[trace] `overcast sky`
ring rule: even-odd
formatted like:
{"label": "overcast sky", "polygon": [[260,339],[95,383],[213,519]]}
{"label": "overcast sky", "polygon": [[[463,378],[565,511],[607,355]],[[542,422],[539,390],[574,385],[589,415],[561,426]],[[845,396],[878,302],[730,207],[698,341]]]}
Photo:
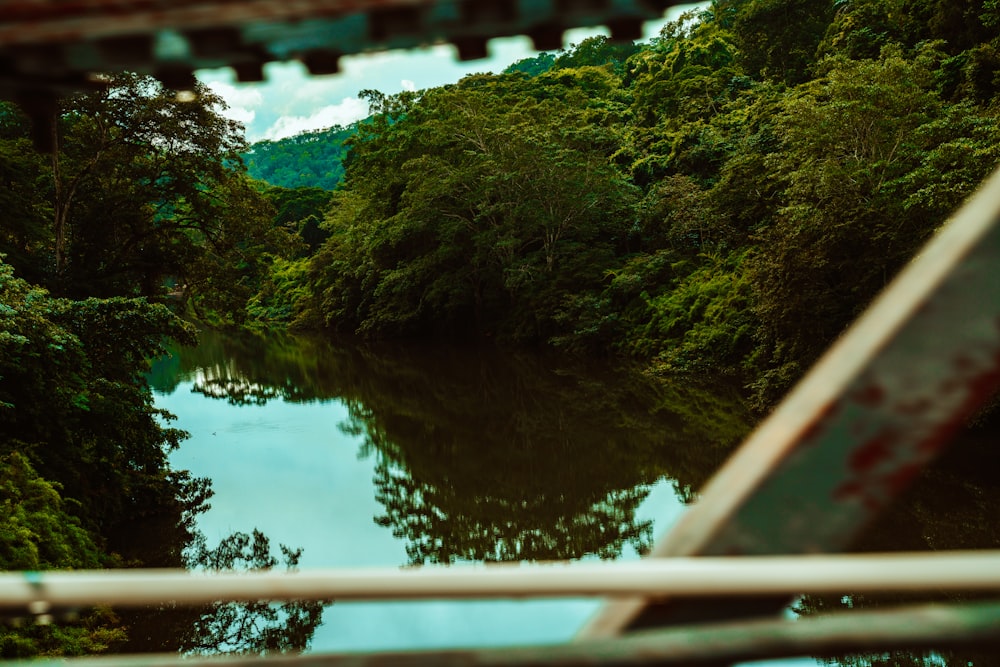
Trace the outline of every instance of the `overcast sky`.
{"label": "overcast sky", "polygon": [[[375,89],[387,94],[394,94],[406,89],[422,89],[454,83],[469,73],[500,72],[518,60],[536,55],[528,38],[524,36],[491,40],[489,58],[477,61],[459,62],[451,45],[441,45],[426,49],[344,57],[341,62],[341,73],[329,76],[309,76],[300,62],[273,63],[266,67],[267,82],[252,84],[237,84],[230,69],[204,70],[197,73],[199,79],[208,85],[228,103],[227,115],[245,124],[248,140],[279,139],[306,131],[351,123],[368,115],[367,105],[357,97],[360,90]],[[647,23],[644,38],[655,36],[666,21],[695,6],[682,5],[671,9],[663,20]],[[608,34],[604,28],[570,30],[566,35],[565,44],[577,43],[589,35]]]}

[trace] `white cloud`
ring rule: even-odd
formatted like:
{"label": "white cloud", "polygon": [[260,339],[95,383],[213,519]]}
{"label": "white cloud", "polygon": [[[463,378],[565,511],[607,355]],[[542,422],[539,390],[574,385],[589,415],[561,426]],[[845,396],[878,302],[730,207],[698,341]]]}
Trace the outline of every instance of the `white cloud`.
{"label": "white cloud", "polygon": [[264,139],[275,140],[295,135],[303,132],[325,128],[335,125],[345,125],[368,116],[368,105],[363,101],[354,97],[344,99],[337,104],[325,106],[306,116],[289,115],[279,117],[263,134]]}
{"label": "white cloud", "polygon": [[228,108],[220,112],[223,116],[240,122],[247,126],[254,120],[257,114],[256,110],[263,105],[263,97],[258,89],[245,87],[239,87],[223,81],[214,80],[205,82],[207,86],[226,101]]}
{"label": "white cloud", "polygon": [[245,127],[252,123],[256,116],[256,110],[239,107],[232,107],[222,112],[222,115],[232,120],[240,122]]}
{"label": "white cloud", "polygon": [[407,79],[403,79],[400,83],[402,89],[408,91],[413,92],[416,88],[415,83],[411,80]]}

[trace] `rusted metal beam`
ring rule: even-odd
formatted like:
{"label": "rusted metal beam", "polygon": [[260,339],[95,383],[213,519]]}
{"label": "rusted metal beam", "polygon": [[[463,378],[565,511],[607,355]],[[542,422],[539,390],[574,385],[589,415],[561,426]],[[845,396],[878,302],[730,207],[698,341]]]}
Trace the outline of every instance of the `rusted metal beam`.
{"label": "rusted metal beam", "polygon": [[615,2],[532,0],[461,0],[454,2],[434,0],[0,0],[0,45],[93,39],[109,35],[151,32],[167,28],[182,29],[259,24],[288,23],[364,13],[382,19],[411,19],[411,25],[383,26],[394,28],[393,32],[425,33],[427,25],[482,26],[483,31],[499,36],[512,25],[542,24],[561,25],[566,28],[637,19],[659,18],[668,7],[678,3],[674,0],[619,0]]}
{"label": "rusted metal beam", "polygon": [[[700,499],[652,551],[652,557],[731,555],[800,554],[843,551],[939,452],[966,418],[994,393],[1000,373],[1000,173],[992,175],[746,441],[702,491]],[[609,603],[584,630],[581,637],[605,637],[636,628],[687,619],[684,604],[647,604],[639,599]],[[727,615],[725,604],[712,610],[698,609],[695,614]],[[771,610],[781,599],[759,606]]]}
{"label": "rusted metal beam", "polygon": [[266,63],[299,59],[314,76],[337,73],[341,56],[394,49],[409,49],[443,43],[453,44],[460,61],[487,57],[489,39],[528,34],[539,49],[561,48],[564,31],[575,27],[607,26],[616,40],[638,39],[643,21],[658,19],[677,0],[618,0],[611,2],[552,0],[0,0],[0,98],[19,102],[36,125],[35,140],[39,149],[52,150],[47,138],[51,118],[47,111],[61,97],[102,86],[105,73],[129,71],[156,76],[169,88],[187,92],[194,86],[194,70],[230,67],[240,82],[262,81]]}

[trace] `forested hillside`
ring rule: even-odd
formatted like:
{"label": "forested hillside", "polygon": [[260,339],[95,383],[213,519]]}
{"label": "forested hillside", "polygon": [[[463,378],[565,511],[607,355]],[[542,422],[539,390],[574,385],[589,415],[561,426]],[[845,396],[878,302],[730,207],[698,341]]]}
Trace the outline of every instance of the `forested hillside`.
{"label": "forested hillside", "polygon": [[242,155],[247,167],[247,172],[252,178],[284,188],[315,187],[327,190],[334,190],[344,176],[343,162],[346,151],[343,143],[357,132],[357,123],[347,127],[336,126],[322,130],[302,133],[288,138],[255,142]]}
{"label": "forested hillside", "polygon": [[863,0],[841,3],[808,0],[721,0],[668,26],[648,45],[631,53],[613,52],[604,38],[592,39],[557,57],[540,56],[514,65],[501,75],[473,75],[451,86],[391,96],[368,92],[373,117],[348,142],[345,178],[322,224],[329,237],[310,257],[275,265],[272,280],[252,304],[255,315],[287,314],[294,325],[354,332],[367,336],[484,337],[596,354],[634,356],[661,372],[709,371],[729,373],[746,383],[760,409],[770,405],[853,319],[997,162],[998,10],[990,1]]}
{"label": "forested hillside", "polygon": [[[253,178],[281,188],[317,188],[334,191],[344,176],[344,162],[347,152],[346,142],[358,132],[359,125],[367,121],[360,121],[347,126],[335,126],[320,130],[304,132],[287,138],[254,142],[242,155],[249,175]],[[546,52],[510,65],[505,71],[508,73],[518,71],[533,75],[553,69],[577,67],[580,63],[606,65],[621,69],[627,58],[638,50],[640,46],[629,43],[614,43],[602,37],[588,39],[557,52]]]}

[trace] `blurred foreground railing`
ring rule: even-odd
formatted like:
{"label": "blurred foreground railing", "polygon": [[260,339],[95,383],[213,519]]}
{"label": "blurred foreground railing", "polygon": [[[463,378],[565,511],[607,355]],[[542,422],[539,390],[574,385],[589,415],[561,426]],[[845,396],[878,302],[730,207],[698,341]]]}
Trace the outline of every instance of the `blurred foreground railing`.
{"label": "blurred foreground railing", "polygon": [[57,571],[0,574],[0,613],[39,615],[58,609],[92,605],[141,606],[165,603],[196,605],[226,600],[272,601],[321,600],[339,601],[378,600],[614,596],[640,596],[644,598],[795,595],[803,593],[874,593],[920,591],[1000,591],[1000,550],[927,553],[652,559],[628,562],[513,564],[396,569],[384,568],[310,570],[277,574],[271,571],[198,573],[181,570]]}
{"label": "blurred foreground railing", "polygon": [[[0,612],[45,618],[52,613],[88,604],[140,605],[169,603],[194,604],[226,600],[337,600],[439,598],[536,597],[642,595],[652,598],[669,595],[677,598],[814,593],[928,591],[1000,591],[1000,551],[789,557],[684,558],[618,563],[576,563],[404,569],[375,569],[201,574],[172,570],[161,570],[6,573],[0,576]],[[1000,601],[959,605],[923,605],[887,610],[846,612],[825,616],[712,623],[667,630],[643,631],[619,638],[587,640],[564,645],[444,651],[276,656],[268,658],[269,663],[293,662],[297,667],[401,665],[667,665],[885,650],[994,645],[1000,644]],[[248,657],[183,657],[176,654],[75,659],[91,667],[107,667],[223,664],[235,667],[260,660]]]}
{"label": "blurred foreground railing", "polygon": [[[940,649],[944,647],[993,646],[1000,644],[1000,603],[979,603],[962,605],[923,605],[891,610],[848,612],[796,620],[760,620],[712,624],[680,629],[645,631],[614,639],[590,640],[561,645],[507,648],[382,653],[278,655],[267,658],[268,667],[433,667],[524,667],[530,665],[549,667],[577,667],[581,665],[610,665],[625,666],[722,664],[768,658],[805,656],[833,656],[851,653],[900,649]],[[77,663],[85,667],[257,667],[261,658],[243,656],[203,658],[159,654],[86,658],[71,660],[13,661],[3,663],[9,667],[42,667]]]}

